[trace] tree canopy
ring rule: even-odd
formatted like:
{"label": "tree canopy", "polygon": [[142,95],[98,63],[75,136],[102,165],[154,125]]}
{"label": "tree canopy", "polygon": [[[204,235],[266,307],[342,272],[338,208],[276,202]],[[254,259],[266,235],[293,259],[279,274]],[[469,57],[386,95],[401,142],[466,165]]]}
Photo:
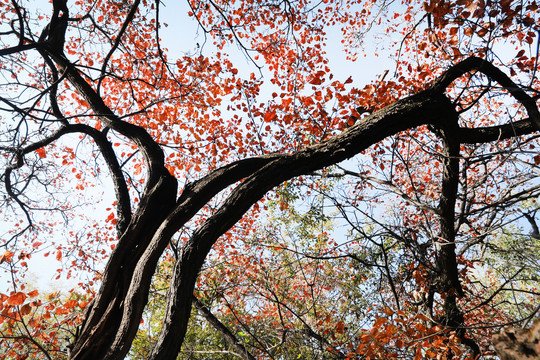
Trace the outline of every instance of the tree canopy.
{"label": "tree canopy", "polygon": [[[540,162],[538,138],[540,127],[538,66],[540,21],[537,2],[502,0],[356,1],[190,0],[172,7],[197,26],[198,39],[185,39],[185,33],[174,34],[188,47],[171,53],[161,41],[168,1],[128,0],[54,0],[41,6],[16,0],[0,1],[0,147],[3,185],[0,207],[4,222],[0,265],[10,280],[0,296],[0,359],[115,359],[238,358],[249,359],[316,358],[356,359],[403,358],[471,359],[496,356],[491,336],[506,326],[530,327],[540,310],[538,229],[537,220]],[[69,293],[40,294],[29,279],[35,259],[43,256],[58,267],[58,278],[76,278],[79,285]],[[396,67],[373,75],[361,64],[367,51],[390,56]],[[336,37],[350,64],[350,76],[339,78],[331,66]],[[540,352],[532,334],[517,353],[528,357]],[[354,77],[367,72],[370,82],[360,84]],[[511,358],[506,349],[496,345],[500,358]],[[500,335],[498,344],[507,344],[512,338]]]}

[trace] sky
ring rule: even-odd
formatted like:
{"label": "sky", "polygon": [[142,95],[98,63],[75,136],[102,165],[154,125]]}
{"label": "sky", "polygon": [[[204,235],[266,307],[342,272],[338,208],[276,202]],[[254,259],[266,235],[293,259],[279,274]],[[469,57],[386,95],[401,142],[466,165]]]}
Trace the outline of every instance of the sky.
{"label": "sky", "polygon": [[[386,70],[393,71],[396,63],[384,51],[379,51],[380,56],[375,55],[374,44],[367,44],[365,49],[367,55],[354,62],[347,60],[341,41],[342,37],[341,32],[336,28],[327,30],[328,40],[326,49],[330,62],[329,66],[335,77],[344,81],[352,75],[354,85],[358,87],[375,79]],[[169,50],[170,60],[176,56],[182,56],[184,52],[197,49],[197,44],[204,44],[204,35],[198,30],[196,21],[187,15],[187,3],[183,1],[165,0],[160,11],[160,21],[168,25],[160,28],[160,36],[162,40],[162,45]],[[246,67],[238,69],[248,74],[257,71],[254,65],[234,46],[230,46],[226,51],[233,55],[234,63],[244,63]],[[213,50],[210,38],[204,46],[205,55]],[[377,33],[378,29],[374,26],[373,31]]]}
{"label": "sky", "polygon": [[[159,14],[161,22],[168,24],[160,29],[162,46],[168,49],[168,59],[171,61],[187,52],[192,52],[197,49],[198,44],[205,44],[203,50],[206,55],[210,54],[215,50],[210,41],[204,43],[204,36],[198,29],[195,20],[187,16],[187,3],[184,1],[164,0]],[[341,44],[341,33],[336,29],[329,29],[328,34],[328,46],[326,50],[329,55],[330,67],[333,71],[334,77],[343,81],[352,76],[354,86],[359,87],[375,79],[386,70],[393,70],[394,62],[387,56],[375,56],[373,51],[366,47],[367,56],[355,62],[347,60]],[[29,271],[27,277],[31,284],[46,292],[65,288],[76,287],[77,279],[55,281],[57,264],[53,256],[45,258],[36,254],[29,263]],[[252,72],[257,73],[257,69],[237,47],[231,46],[227,50],[232,56],[234,63],[246,65],[239,66],[241,75],[243,71],[246,77]],[[96,204],[94,212],[104,212],[103,218],[106,218],[105,208],[113,202],[112,182],[104,180],[103,185],[105,191],[102,204]],[[29,7],[37,11],[51,12],[52,7],[47,0],[29,0],[27,3]],[[0,293],[9,279],[8,274],[0,273]],[[87,194],[92,197],[96,194]],[[264,76],[264,69],[261,75]]]}

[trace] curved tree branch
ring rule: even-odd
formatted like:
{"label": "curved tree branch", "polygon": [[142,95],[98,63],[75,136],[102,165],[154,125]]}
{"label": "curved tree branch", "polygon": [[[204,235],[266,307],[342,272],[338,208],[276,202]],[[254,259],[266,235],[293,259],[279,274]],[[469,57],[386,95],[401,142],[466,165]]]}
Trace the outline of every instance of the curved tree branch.
{"label": "curved tree branch", "polygon": [[72,124],[68,125],[64,125],[50,136],[19,149],[11,148],[2,148],[2,150],[12,152],[16,157],[16,162],[10,166],[6,168],[5,181],[9,181],[9,175],[14,170],[24,165],[24,156],[39,149],[46,147],[66,134],[79,133],[85,134],[91,137],[99,147],[111,174],[114,185],[117,200],[119,204],[117,208],[118,226],[120,233],[124,231],[131,217],[131,208],[129,192],[118,161],[111,144],[103,133],[85,124]]}
{"label": "curved tree branch", "polygon": [[181,258],[176,263],[167,298],[166,313],[162,330],[150,358],[156,360],[171,359],[175,357],[181,344],[178,340],[184,338],[191,307],[191,296],[184,295],[193,288],[200,268],[215,241],[238,221],[245,212],[268,191],[282,182],[299,175],[306,174],[349,158],[384,138],[403,130],[421,125],[455,118],[455,111],[450,101],[442,94],[429,89],[418,94],[399,101],[365,118],[339,135],[290,155],[284,155],[269,163],[248,177],[234,189],[222,206],[196,231],[184,247]]}
{"label": "curved tree branch", "polygon": [[490,142],[508,139],[514,137],[533,133],[533,132],[537,131],[537,127],[529,118],[521,120],[511,123],[497,126],[473,128],[459,128],[457,135],[461,144],[470,143],[468,144]]}
{"label": "curved tree branch", "polygon": [[492,80],[496,81],[514,97],[518,101],[525,107],[530,119],[536,126],[536,130],[540,130],[540,113],[533,98],[524,91],[503,72],[488,61],[475,57],[470,57],[453,66],[449,69],[441,76],[435,80],[432,86],[433,90],[444,92],[447,87],[454,81],[466,73],[476,70],[482,73]]}
{"label": "curved tree branch", "polygon": [[52,58],[57,65],[60,71],[65,74],[68,80],[77,90],[80,94],[87,102],[98,118],[108,127],[120,133],[136,143],[141,150],[148,166],[148,173],[147,190],[157,183],[162,173],[165,169],[164,164],[164,154],[161,148],[144,128],[131,124],[120,119],[105,103],[103,99],[83,77],[78,71],[73,63],[64,56],[63,49],[66,29],[69,20],[66,0],[55,0],[53,3],[53,15],[46,32],[47,36],[46,46],[44,51]]}

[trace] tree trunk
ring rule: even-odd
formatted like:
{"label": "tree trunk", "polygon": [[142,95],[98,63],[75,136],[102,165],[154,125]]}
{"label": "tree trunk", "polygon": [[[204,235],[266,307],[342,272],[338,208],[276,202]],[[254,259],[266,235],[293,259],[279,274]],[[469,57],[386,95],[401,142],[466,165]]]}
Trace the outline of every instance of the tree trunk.
{"label": "tree trunk", "polygon": [[540,320],[537,320],[530,329],[510,328],[505,329],[499,334],[493,336],[492,341],[497,352],[501,359],[502,360],[536,360],[540,359]]}

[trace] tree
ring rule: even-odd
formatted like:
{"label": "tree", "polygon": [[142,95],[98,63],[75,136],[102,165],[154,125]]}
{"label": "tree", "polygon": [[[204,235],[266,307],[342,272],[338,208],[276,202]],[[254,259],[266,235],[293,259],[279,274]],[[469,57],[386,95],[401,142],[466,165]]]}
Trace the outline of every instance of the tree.
{"label": "tree", "polygon": [[[67,359],[124,359],[136,335],[150,292],[155,271],[163,257],[172,263],[161,328],[147,359],[175,359],[186,336],[197,279],[212,250],[226,254],[239,238],[252,235],[257,218],[265,214],[264,203],[276,196],[271,190],[290,180],[293,187],[320,176],[349,179],[346,197],[325,193],[350,229],[349,236],[366,241],[363,253],[357,239],[344,253],[320,253],[317,260],[346,259],[370,276],[378,270],[388,287],[381,288],[380,310],[367,318],[372,330],[360,330],[346,339],[344,323],[332,318],[312,319],[336,328],[333,338],[306,325],[305,335],[335,357],[415,357],[472,357],[489,352],[487,329],[473,326],[475,315],[502,325],[508,320],[496,305],[496,295],[507,290],[480,286],[471,271],[482,259],[479,250],[510,222],[534,209],[539,190],[534,174],[540,163],[537,140],[540,116],[536,102],[538,95],[538,6],[535,1],[425,1],[396,5],[391,2],[360,1],[356,2],[187,1],[187,10],[216,51],[206,56],[204,45],[172,61],[160,42],[162,4],[158,1],[52,1],[52,11],[44,14],[14,1],[0,3],[2,26],[2,102],[1,150],[5,168],[3,212],[10,227],[0,261],[13,276],[12,292],[2,295],[3,336],[7,358],[25,357],[18,350],[29,343],[49,359],[58,338],[20,337],[16,330],[34,326],[26,316],[43,304],[26,302],[28,295],[17,278],[31,256],[48,246],[68,274],[84,270],[94,277],[81,285],[93,299],[69,342]],[[353,78],[334,80],[325,51],[329,31],[341,31],[350,58],[355,60],[370,32],[380,24],[390,36],[388,46],[395,45],[397,66],[393,75],[383,74],[364,87],[354,86]],[[100,187],[104,181],[112,182],[115,199],[105,219],[92,219],[90,189]],[[242,64],[227,52],[236,45],[260,74],[238,71]],[[353,157],[361,160],[358,172],[335,165]],[[210,322],[212,309],[199,299],[194,303]],[[65,241],[55,241],[66,220],[70,220]],[[290,301],[302,301],[276,297],[272,301],[279,310]],[[383,199],[389,213],[372,210]],[[279,197],[283,209],[295,204],[289,198]],[[314,184],[310,191],[325,192]],[[537,290],[527,291],[538,300]],[[526,320],[535,314],[528,308]],[[94,294],[93,282],[100,283]]]}

